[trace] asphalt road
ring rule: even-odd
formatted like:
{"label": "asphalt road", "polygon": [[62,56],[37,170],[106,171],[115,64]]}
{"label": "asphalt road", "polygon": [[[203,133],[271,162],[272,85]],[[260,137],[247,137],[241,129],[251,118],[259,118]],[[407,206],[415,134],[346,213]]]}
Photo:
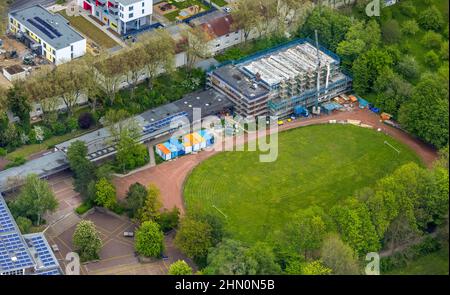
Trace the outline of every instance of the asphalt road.
{"label": "asphalt road", "polygon": [[53,4],[57,1],[53,0],[17,0],[12,4],[10,6],[10,10],[15,10],[19,9],[24,8],[38,4],[45,6],[48,6]]}

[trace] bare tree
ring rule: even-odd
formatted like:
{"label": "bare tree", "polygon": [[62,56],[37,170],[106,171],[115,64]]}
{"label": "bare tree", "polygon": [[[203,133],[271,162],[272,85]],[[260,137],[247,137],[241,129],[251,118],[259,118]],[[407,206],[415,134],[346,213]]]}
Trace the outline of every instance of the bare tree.
{"label": "bare tree", "polygon": [[208,45],[209,37],[207,33],[203,29],[199,27],[195,27],[187,30],[183,32],[183,36],[187,41],[184,46],[185,51],[187,56],[187,69],[190,70],[193,68],[198,59],[207,58],[211,56]]}
{"label": "bare tree", "polygon": [[143,37],[142,42],[145,53],[145,68],[147,76],[149,89],[150,87],[151,89],[153,80],[156,76],[162,72],[170,72],[174,69],[175,48],[175,44],[173,40],[169,34],[166,30],[156,30],[150,34]]}

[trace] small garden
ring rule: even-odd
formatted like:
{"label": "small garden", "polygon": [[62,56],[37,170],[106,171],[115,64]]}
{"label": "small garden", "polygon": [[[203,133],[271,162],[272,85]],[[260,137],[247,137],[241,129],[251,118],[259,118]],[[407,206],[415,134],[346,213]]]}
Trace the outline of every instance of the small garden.
{"label": "small garden", "polygon": [[[175,6],[178,9],[162,15],[170,21],[176,21],[180,17],[183,19],[199,13],[210,9],[208,1],[194,0],[180,0],[176,1],[172,0],[167,0],[167,4]],[[198,7],[197,10],[193,7]]]}

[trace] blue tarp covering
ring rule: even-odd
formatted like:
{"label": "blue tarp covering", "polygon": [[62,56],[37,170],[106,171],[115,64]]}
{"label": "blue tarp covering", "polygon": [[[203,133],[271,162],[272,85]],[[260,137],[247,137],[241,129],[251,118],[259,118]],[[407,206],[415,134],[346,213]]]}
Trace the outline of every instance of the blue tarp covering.
{"label": "blue tarp covering", "polygon": [[367,107],[369,104],[369,102],[364,99],[357,96],[356,96],[358,100],[360,107]]}
{"label": "blue tarp covering", "polygon": [[334,102],[330,102],[328,103],[322,104],[322,106],[326,111],[330,112],[334,110],[342,108],[343,107],[339,104]]}

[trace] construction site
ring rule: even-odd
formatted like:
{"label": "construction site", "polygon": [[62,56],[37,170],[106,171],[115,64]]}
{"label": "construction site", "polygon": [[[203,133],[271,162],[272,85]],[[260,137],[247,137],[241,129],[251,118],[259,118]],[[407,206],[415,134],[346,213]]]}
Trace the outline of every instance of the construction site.
{"label": "construction site", "polygon": [[299,39],[288,43],[256,54],[234,62],[222,64],[208,73],[209,85],[228,96],[236,106],[236,111],[242,116],[252,116],[271,115],[281,117],[285,117],[294,113],[294,108],[300,106],[307,108],[313,107],[313,113],[320,113],[320,104],[351,90],[351,78],[342,72],[340,68],[340,60],[338,56],[308,39]]}

